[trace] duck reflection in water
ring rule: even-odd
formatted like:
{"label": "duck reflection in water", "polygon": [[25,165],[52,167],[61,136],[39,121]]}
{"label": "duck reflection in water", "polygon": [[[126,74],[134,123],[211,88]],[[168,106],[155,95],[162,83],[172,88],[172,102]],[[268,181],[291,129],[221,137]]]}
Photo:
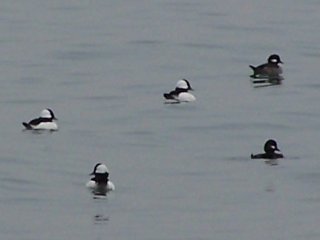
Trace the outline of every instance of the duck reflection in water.
{"label": "duck reflection in water", "polygon": [[260,77],[252,77],[251,75],[251,81],[253,85],[254,88],[266,87],[278,85],[281,85],[284,78],[280,75],[274,75],[276,76]]}

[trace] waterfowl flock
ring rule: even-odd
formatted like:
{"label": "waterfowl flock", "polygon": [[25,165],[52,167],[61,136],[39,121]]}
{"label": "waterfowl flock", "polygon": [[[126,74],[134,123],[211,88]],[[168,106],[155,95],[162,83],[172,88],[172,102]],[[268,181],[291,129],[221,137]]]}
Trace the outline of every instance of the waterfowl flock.
{"label": "waterfowl flock", "polygon": [[[253,83],[258,82],[266,81],[271,84],[276,79],[278,84],[283,78],[281,75],[283,71],[279,64],[284,64],[283,63],[278,54],[273,54],[268,57],[268,62],[257,66],[248,65],[253,71],[252,79],[254,79]],[[93,171],[89,174],[93,177],[86,183],[86,187],[96,196],[104,196],[108,193],[115,190],[115,186],[109,178],[110,173],[108,167],[102,163],[97,163],[94,167]],[[165,104],[183,104],[196,101],[196,97],[190,92],[194,90],[191,86],[190,81],[186,79],[182,79],[177,82],[174,90],[163,94]],[[44,108],[41,112],[39,117],[31,120],[28,122],[22,122],[22,125],[26,128],[23,130],[34,131],[57,131],[58,129],[57,119],[52,109],[48,108]],[[278,147],[277,142],[273,139],[268,139],[264,145],[264,153],[251,154],[251,159],[259,159],[272,160],[284,158]]]}

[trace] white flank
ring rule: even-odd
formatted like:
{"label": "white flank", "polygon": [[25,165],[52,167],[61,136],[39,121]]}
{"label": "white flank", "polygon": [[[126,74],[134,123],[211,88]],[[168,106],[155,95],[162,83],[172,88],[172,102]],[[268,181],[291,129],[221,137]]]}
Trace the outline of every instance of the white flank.
{"label": "white flank", "polygon": [[58,130],[58,127],[57,123],[53,121],[54,122],[43,122],[37,125],[31,125],[32,129],[37,130],[50,130],[54,131]]}
{"label": "white flank", "polygon": [[186,92],[183,92],[179,94],[178,99],[180,102],[192,102],[196,100],[195,96],[190,93]]}

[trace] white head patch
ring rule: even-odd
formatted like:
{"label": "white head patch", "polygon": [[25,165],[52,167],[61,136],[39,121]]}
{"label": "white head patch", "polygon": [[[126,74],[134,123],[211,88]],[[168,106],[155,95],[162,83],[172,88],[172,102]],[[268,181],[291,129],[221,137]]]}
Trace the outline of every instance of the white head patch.
{"label": "white head patch", "polygon": [[102,164],[100,164],[96,169],[95,173],[104,174],[104,173],[108,173],[109,171],[106,165]]}
{"label": "white head patch", "polygon": [[50,111],[49,111],[46,109],[42,110],[42,111],[40,115],[41,118],[51,118],[52,117]]}
{"label": "white head patch", "polygon": [[185,80],[179,80],[176,85],[177,88],[186,89],[188,89],[188,86]]}

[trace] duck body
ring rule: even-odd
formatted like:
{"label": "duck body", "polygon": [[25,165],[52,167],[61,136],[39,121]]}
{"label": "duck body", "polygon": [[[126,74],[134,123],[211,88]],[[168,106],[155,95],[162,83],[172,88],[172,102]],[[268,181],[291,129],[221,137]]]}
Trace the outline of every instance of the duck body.
{"label": "duck body", "polygon": [[163,95],[166,100],[169,101],[166,103],[175,103],[188,102],[192,102],[196,100],[195,96],[189,92],[193,90],[188,80],[184,79],[178,81],[176,86],[175,90],[172,91],[168,93],[164,93]]}
{"label": "duck body", "polygon": [[94,195],[99,196],[105,196],[108,192],[116,190],[115,189],[115,185],[109,179],[109,171],[106,165],[101,163],[97,163],[99,164],[96,164],[93,171],[90,175],[94,175],[93,176],[86,184],[86,186]]}
{"label": "duck body", "polygon": [[58,126],[56,122],[49,119],[43,118],[32,119],[29,123],[24,122],[22,123],[27,130],[49,130],[56,131],[58,130]]}
{"label": "duck body", "polygon": [[278,64],[283,63],[280,58],[279,55],[273,54],[274,55],[270,55],[268,59],[268,62],[255,67],[256,66],[249,65],[249,66],[253,71],[253,77],[265,76],[270,77],[281,75],[283,72],[282,68]]}
{"label": "duck body", "polygon": [[184,89],[182,89],[176,88],[175,90],[170,92],[171,93],[164,93],[164,98],[167,100],[172,100],[178,102],[191,102],[196,100],[195,96],[188,92]]}
{"label": "duck body", "polygon": [[109,181],[105,184],[102,184],[98,183],[94,180],[90,180],[86,183],[86,187],[94,194],[97,195],[106,195],[106,193],[110,192],[115,190],[115,184],[114,186],[113,182]]}
{"label": "duck body", "polygon": [[251,154],[251,159],[273,159],[284,158],[283,154],[280,151],[277,146],[276,140],[270,139],[265,143],[264,148],[265,152],[263,153],[255,154]]}
{"label": "duck body", "polygon": [[284,158],[283,154],[279,153],[271,153],[273,154],[267,153],[262,153],[258,154],[251,154],[251,159],[273,159]]}
{"label": "duck body", "polygon": [[52,110],[48,108],[42,111],[39,118],[36,118],[28,122],[29,123],[25,122],[22,123],[26,130],[46,130],[57,131],[58,129],[58,125],[56,121],[57,120]]}

